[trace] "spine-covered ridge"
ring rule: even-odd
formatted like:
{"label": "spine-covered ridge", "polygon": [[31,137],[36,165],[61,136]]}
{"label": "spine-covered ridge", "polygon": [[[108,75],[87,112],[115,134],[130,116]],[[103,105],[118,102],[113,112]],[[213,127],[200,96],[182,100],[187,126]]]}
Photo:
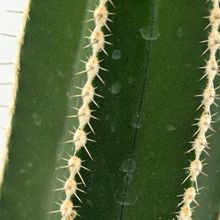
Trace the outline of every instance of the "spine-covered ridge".
{"label": "spine-covered ridge", "polygon": [[186,153],[193,152],[194,154],[194,160],[192,160],[187,168],[184,168],[187,170],[188,174],[183,183],[185,183],[189,178],[192,182],[192,186],[186,188],[184,193],[181,195],[182,199],[178,206],[180,206],[180,210],[177,214],[177,220],[192,220],[192,213],[194,209],[193,206],[199,206],[199,204],[196,200],[196,196],[201,188],[199,188],[198,183],[198,178],[200,174],[207,175],[203,172],[204,160],[201,159],[203,153],[210,156],[208,152],[210,148],[207,139],[211,135],[207,135],[208,130],[214,131],[213,127],[212,129],[213,116],[217,115],[211,112],[211,106],[216,105],[216,100],[220,98],[217,96],[216,91],[219,87],[215,88],[214,83],[215,76],[219,74],[219,69],[217,57],[217,52],[220,47],[220,32],[219,34],[220,17],[219,0],[211,0],[212,5],[212,9],[210,11],[210,15],[206,17],[209,21],[209,23],[205,29],[210,28],[210,31],[207,40],[202,41],[202,43],[207,43],[207,48],[202,55],[203,55],[209,52],[209,58],[204,67],[200,68],[204,70],[204,74],[201,79],[206,77],[207,83],[205,88],[203,94],[195,96],[202,97],[201,105],[197,109],[203,108],[200,118],[196,119],[198,121],[194,124],[198,127],[194,135],[194,141],[192,141],[192,147]]}
{"label": "spine-covered ridge", "polygon": [[23,11],[16,11],[8,10],[5,12],[10,13],[15,13],[22,14],[22,24],[20,30],[20,31],[17,36],[15,35],[10,34],[6,33],[0,33],[2,36],[16,38],[17,40],[16,54],[13,61],[0,63],[0,65],[13,65],[13,77],[12,82],[6,82],[0,83],[0,85],[11,85],[12,87],[12,92],[13,90],[11,101],[9,105],[1,105],[0,107],[7,108],[8,108],[8,123],[7,127],[0,127],[4,130],[5,138],[4,142],[2,147],[0,147],[0,187],[3,182],[4,178],[4,173],[6,164],[8,160],[8,147],[9,141],[11,134],[11,126],[12,120],[15,110],[15,105],[18,87],[18,82],[20,67],[20,54],[21,48],[24,42],[24,36],[26,24],[29,19],[29,15],[30,5],[31,0],[26,0],[26,3],[24,7]]}
{"label": "spine-covered ridge", "polygon": [[[83,87],[74,86],[79,90],[79,94],[71,96],[74,97],[81,97],[82,101],[82,105],[78,108],[73,108],[78,112],[74,115],[67,116],[69,117],[78,119],[78,128],[74,128],[74,131],[68,131],[73,135],[72,139],[65,142],[66,143],[73,143],[75,151],[73,155],[69,155],[69,158],[63,158],[68,164],[59,168],[65,168],[69,170],[69,177],[65,180],[58,179],[64,186],[54,191],[64,191],[65,195],[65,199],[60,204],[59,202],[60,209],[49,213],[54,213],[58,212],[61,213],[61,220],[72,220],[79,216],[77,209],[80,206],[75,206],[75,197],[81,204],[82,202],[77,193],[80,192],[85,193],[85,191],[80,188],[80,184],[81,185],[87,186],[80,172],[82,168],[83,170],[91,171],[83,165],[83,161],[80,157],[78,153],[79,151],[83,150],[87,153],[91,160],[94,160],[87,146],[87,142],[95,142],[94,140],[89,138],[88,136],[90,132],[86,133],[85,127],[87,126],[90,128],[91,132],[95,134],[94,130],[91,123],[91,119],[98,119],[92,114],[96,110],[92,110],[90,106],[93,102],[98,108],[99,106],[95,100],[96,97],[103,97],[95,92],[96,89],[93,84],[96,77],[104,84],[105,84],[103,80],[100,75],[100,70],[107,71],[106,69],[100,66],[100,61],[98,57],[99,53],[103,51],[106,55],[105,44],[111,44],[110,42],[106,41],[106,37],[110,36],[110,34],[104,34],[103,27],[110,31],[110,30],[106,22],[111,21],[108,15],[113,14],[108,12],[107,5],[109,2],[114,6],[112,0],[100,0],[98,5],[94,11],[88,10],[93,14],[93,18],[86,21],[87,22],[94,21],[95,25],[93,30],[89,29],[91,35],[86,37],[89,41],[89,44],[84,47],[85,48],[92,47],[92,52],[90,56],[87,61],[82,61],[86,68],[75,75],[85,74],[87,75],[87,79]],[[76,176],[78,176],[81,182],[77,183]]]}

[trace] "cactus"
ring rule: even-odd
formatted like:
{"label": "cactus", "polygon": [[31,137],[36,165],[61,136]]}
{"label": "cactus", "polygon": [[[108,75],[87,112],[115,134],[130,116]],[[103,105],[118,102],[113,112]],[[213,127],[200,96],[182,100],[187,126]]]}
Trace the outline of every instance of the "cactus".
{"label": "cactus", "polygon": [[[207,45],[198,43],[207,38],[207,32],[202,30],[207,26],[207,20],[201,18],[207,15],[209,8],[218,7],[218,1],[202,2],[197,0],[168,2],[156,0],[120,1],[77,0],[73,1],[40,1],[32,0],[30,7],[30,21],[26,24],[24,41],[20,55],[20,69],[16,102],[16,108],[11,127],[12,131],[9,142],[9,157],[1,189],[0,206],[0,219],[26,219],[63,220],[79,218],[91,220],[126,219],[134,220],[151,219],[191,219],[198,220],[219,219],[219,158],[220,152],[218,144],[220,140],[219,129],[219,114],[212,117],[215,122],[212,126],[216,133],[207,139],[210,149],[205,149],[210,157],[204,153],[195,156],[203,164],[207,163],[202,170],[208,177],[200,175],[195,179],[198,183],[198,187],[189,180],[192,175],[182,184],[187,175],[182,169],[189,166],[189,162],[195,159],[190,141],[194,142],[196,137],[192,137],[197,128],[191,126],[195,119],[202,115],[202,108],[195,111],[201,102],[195,95],[203,93],[207,83],[205,79],[200,81],[205,71],[198,68],[204,64],[200,55],[207,49]],[[103,31],[107,41],[114,45],[105,44],[97,49],[92,42],[102,42],[94,33],[98,24],[93,21],[94,10],[105,3],[110,14],[106,19],[110,19],[114,22],[105,22],[97,28],[100,35]],[[92,53],[101,63],[97,73],[101,78],[96,77],[90,81],[87,65]],[[85,115],[78,112],[85,103],[92,115],[100,120],[91,120],[80,126],[80,116]],[[76,141],[73,137],[79,131],[84,133],[78,148],[85,148],[76,152]],[[66,165],[72,157],[80,159],[83,164],[74,167]],[[81,96],[85,85],[95,96]],[[211,105],[211,115],[219,111],[217,106]],[[219,80],[216,75],[214,83],[216,89]],[[205,53],[203,58],[209,60],[209,54]],[[69,194],[66,189],[74,189]],[[209,130],[206,136],[214,133]],[[184,193],[183,198],[176,197]],[[108,28],[113,32],[110,36]],[[205,73],[209,80],[210,74]],[[214,28],[212,23],[208,28]]]}

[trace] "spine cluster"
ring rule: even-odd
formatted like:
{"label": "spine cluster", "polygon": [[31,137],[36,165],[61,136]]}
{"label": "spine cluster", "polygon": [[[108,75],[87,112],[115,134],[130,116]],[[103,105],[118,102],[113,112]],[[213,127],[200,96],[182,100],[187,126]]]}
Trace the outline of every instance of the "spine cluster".
{"label": "spine cluster", "polygon": [[29,19],[29,15],[30,5],[31,0],[27,0],[23,11],[8,11],[6,12],[13,13],[22,13],[22,18],[23,16],[22,22],[21,29],[18,35],[19,36],[9,35],[11,34],[1,33],[1,35],[2,35],[10,37],[16,37],[17,39],[17,43],[16,54],[13,62],[1,63],[0,64],[1,65],[13,65],[13,71],[14,73],[12,82],[6,83],[0,83],[3,85],[7,85],[11,84],[12,86],[13,95],[11,101],[11,103],[7,106],[0,106],[3,107],[7,107],[9,111],[8,125],[6,128],[2,128],[4,129],[5,137],[5,141],[3,145],[0,149],[0,188],[4,178],[4,173],[6,164],[8,160],[8,147],[9,141],[11,134],[11,126],[12,120],[15,110],[15,105],[18,87],[18,80],[20,68],[20,54],[21,48],[24,42],[24,32],[27,21]]}
{"label": "spine cluster", "polygon": [[200,174],[207,175],[202,171],[204,164],[202,159],[201,161],[201,155],[204,153],[209,156],[209,154],[207,151],[209,148],[207,138],[207,131],[209,130],[214,131],[211,125],[213,121],[212,118],[215,114],[211,114],[211,107],[213,104],[216,105],[215,100],[218,99],[218,95],[215,93],[218,88],[215,88],[214,83],[215,76],[219,74],[218,60],[217,62],[216,57],[217,52],[220,47],[220,35],[219,31],[220,21],[220,17],[219,0],[211,0],[212,5],[212,9],[210,10],[210,14],[207,18],[209,19],[209,25],[205,28],[210,28],[208,39],[201,42],[207,43],[208,48],[204,51],[203,55],[209,52],[209,57],[207,62],[205,66],[200,68],[204,69],[204,75],[202,78],[207,78],[207,83],[205,88],[203,94],[196,96],[201,96],[202,98],[201,104],[198,108],[204,107],[201,116],[196,124],[195,124],[198,128],[194,135],[195,139],[192,143],[192,147],[188,152],[194,152],[195,156],[194,160],[190,162],[190,166],[186,168],[188,175],[183,182],[184,183],[189,178],[192,182],[192,186],[186,189],[183,195],[181,195],[182,201],[178,204],[181,206],[180,210],[177,215],[177,220],[192,220],[192,204],[199,205],[195,198],[199,190],[197,180]]}
{"label": "spine cluster", "polygon": [[[87,22],[94,21],[95,25],[94,29],[90,31],[90,36],[86,37],[90,40],[89,45],[85,46],[85,48],[90,47],[92,48],[92,53],[87,61],[82,61],[85,65],[85,69],[75,74],[77,75],[82,74],[87,74],[87,80],[83,88],[75,87],[81,91],[81,93],[72,97],[81,97],[82,101],[82,104],[80,108],[74,108],[77,110],[77,114],[68,116],[69,117],[74,117],[78,119],[78,128],[73,131],[68,131],[73,135],[72,139],[65,142],[66,143],[73,143],[74,145],[75,151],[73,155],[69,155],[69,158],[63,158],[68,164],[59,168],[67,168],[69,171],[69,177],[64,181],[60,180],[63,184],[62,188],[55,190],[57,191],[61,190],[65,192],[65,198],[60,204],[60,209],[49,213],[61,212],[61,220],[70,220],[74,219],[79,215],[74,204],[74,197],[81,202],[80,198],[77,194],[77,191],[84,192],[83,190],[79,188],[79,184],[86,185],[80,173],[80,169],[89,170],[89,169],[82,165],[83,161],[78,155],[78,152],[82,149],[84,149],[90,158],[93,159],[86,145],[88,141],[94,142],[94,140],[88,138],[88,133],[84,130],[87,125],[94,134],[95,132],[91,124],[91,119],[98,119],[91,113],[95,110],[91,110],[90,106],[92,102],[98,107],[99,107],[95,100],[95,96],[102,97],[102,96],[96,93],[94,88],[93,82],[96,77],[104,84],[104,82],[100,76],[100,70],[108,71],[100,66],[100,61],[98,57],[99,53],[102,52],[107,53],[105,49],[105,44],[111,44],[104,39],[110,35],[103,34],[103,29],[104,27],[110,30],[106,22],[111,21],[108,16],[113,13],[109,13],[106,6],[109,1],[112,4],[111,0],[100,0],[98,5],[94,11],[88,10],[93,13],[93,18],[88,20]],[[81,179],[81,183],[77,183],[76,177],[77,175]]]}

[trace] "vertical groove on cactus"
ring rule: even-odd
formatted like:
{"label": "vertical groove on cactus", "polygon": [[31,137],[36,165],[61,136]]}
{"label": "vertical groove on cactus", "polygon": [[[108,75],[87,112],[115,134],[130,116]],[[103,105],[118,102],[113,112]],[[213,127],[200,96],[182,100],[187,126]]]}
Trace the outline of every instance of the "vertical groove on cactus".
{"label": "vertical groove on cactus", "polygon": [[[24,9],[22,13],[23,18],[22,23],[21,29],[18,35],[19,36],[15,36],[17,39],[16,56],[15,54],[14,62],[1,63],[4,65],[13,65],[13,70],[14,74],[13,75],[13,79],[11,83],[13,89],[12,90],[13,92],[11,102],[7,107],[9,112],[8,125],[6,128],[2,128],[4,129],[5,140],[3,145],[1,149],[0,150],[0,189],[3,182],[4,178],[5,167],[8,160],[8,147],[9,141],[11,134],[11,125],[13,117],[15,110],[16,99],[18,87],[18,82],[20,66],[20,54],[21,48],[24,42],[24,32],[27,21],[29,18],[30,4],[31,0],[27,0]],[[13,36],[6,34],[2,33],[2,35],[9,36]],[[11,11],[9,10],[8,12],[13,13],[17,11]],[[7,84],[9,83],[4,83]]]}
{"label": "vertical groove on cactus", "polygon": [[201,155],[204,153],[209,156],[210,156],[207,151],[209,148],[207,138],[211,135],[206,135],[208,130],[214,131],[211,125],[212,121],[213,123],[212,117],[216,115],[211,113],[211,108],[212,104],[217,105],[214,100],[219,98],[215,91],[220,87],[215,88],[214,83],[215,76],[220,74],[217,72],[219,71],[218,62],[216,59],[216,54],[220,46],[220,35],[219,33],[220,17],[219,0],[211,0],[212,4],[212,8],[208,17],[209,23],[205,29],[210,27],[211,29],[207,40],[202,41],[202,43],[208,43],[207,48],[202,55],[206,54],[209,50],[209,58],[204,67],[200,67],[205,71],[204,75],[201,79],[207,77],[207,84],[204,90],[203,94],[197,95],[195,96],[202,97],[201,105],[197,108],[199,109],[203,106],[203,111],[200,118],[196,120],[199,121],[193,125],[199,126],[194,135],[195,136],[191,149],[186,152],[188,153],[193,151],[195,156],[194,160],[190,162],[190,166],[186,168],[188,175],[183,182],[184,184],[189,178],[191,181],[193,186],[188,187],[182,195],[181,194],[182,200],[178,206],[181,206],[180,210],[177,216],[178,220],[191,219],[193,208],[192,206],[193,202],[196,206],[200,206],[199,205],[195,198],[199,190],[198,183],[197,179],[200,174],[207,175],[202,171],[204,164],[204,160],[201,159]]}
{"label": "vertical groove on cactus", "polygon": [[[147,85],[148,73],[148,65],[151,58],[152,40],[146,48],[147,54],[144,60],[144,70],[145,72],[142,84],[140,84],[141,90],[140,98],[141,96],[141,98],[139,102],[138,107],[137,115],[141,115],[141,111],[143,107],[143,94],[145,94]],[[157,22],[158,16],[157,18],[158,8],[158,0],[156,0],[153,2],[152,9],[153,12],[150,19],[149,31],[149,38],[153,38],[155,33],[155,26]],[[129,166],[129,173],[132,168],[132,164],[134,156],[134,153],[137,146],[136,140],[137,138],[138,129],[136,126],[133,141],[133,148],[130,157],[130,162],[128,168]],[[126,198],[128,195],[128,189],[129,185],[128,183],[125,187],[123,199],[123,203],[125,203],[126,199]],[[123,219],[124,215],[124,211],[125,205],[123,205],[121,206],[120,215],[120,220]],[[140,124],[141,119],[142,121],[141,117],[138,117],[136,122],[134,123],[139,124]]]}
{"label": "vertical groove on cactus", "polygon": [[[82,61],[85,65],[85,69],[75,74],[78,75],[86,73],[87,75],[87,80],[83,87],[74,86],[82,92],[71,97],[80,97],[82,100],[82,104],[80,108],[72,107],[79,112],[74,115],[66,116],[69,118],[78,118],[78,128],[74,127],[74,131],[67,131],[72,135],[72,139],[65,142],[66,143],[73,143],[75,151],[73,155],[69,154],[69,158],[61,158],[66,161],[67,161],[68,165],[59,167],[60,168],[67,168],[69,171],[69,177],[65,181],[57,179],[65,185],[61,188],[55,189],[55,191],[65,191],[65,198],[61,203],[57,203],[60,205],[60,209],[48,213],[54,213],[61,212],[61,220],[69,220],[74,219],[79,215],[76,209],[80,206],[75,206],[74,196],[82,204],[81,198],[77,195],[77,191],[84,193],[86,192],[78,187],[81,184],[87,186],[80,172],[81,168],[85,170],[90,171],[89,169],[82,165],[83,161],[78,154],[83,147],[84,149],[92,161],[93,158],[88,149],[86,145],[88,141],[95,142],[94,140],[87,137],[90,132],[86,133],[86,126],[88,126],[92,132],[92,133],[96,134],[91,124],[91,119],[98,119],[92,115],[93,110],[90,109],[90,104],[93,102],[98,108],[99,106],[95,100],[95,96],[99,97],[103,97],[95,92],[95,87],[93,86],[93,82],[96,77],[104,84],[105,84],[103,80],[100,75],[100,70],[104,71],[108,71],[108,70],[100,66],[100,61],[98,57],[100,52],[104,52],[107,56],[108,55],[105,49],[105,44],[112,44],[104,39],[112,34],[104,34],[103,27],[104,27],[110,31],[107,22],[112,20],[108,17],[113,13],[109,13],[106,6],[109,1],[114,7],[113,1],[109,0],[100,0],[98,5],[94,11],[88,10],[93,13],[93,18],[86,21],[86,22],[95,21],[95,26],[94,30],[89,30],[91,35],[85,38],[89,39],[90,43],[83,48],[85,49],[91,46],[92,48],[92,54],[87,61]],[[81,183],[77,183],[76,178],[77,174],[81,180]]]}

